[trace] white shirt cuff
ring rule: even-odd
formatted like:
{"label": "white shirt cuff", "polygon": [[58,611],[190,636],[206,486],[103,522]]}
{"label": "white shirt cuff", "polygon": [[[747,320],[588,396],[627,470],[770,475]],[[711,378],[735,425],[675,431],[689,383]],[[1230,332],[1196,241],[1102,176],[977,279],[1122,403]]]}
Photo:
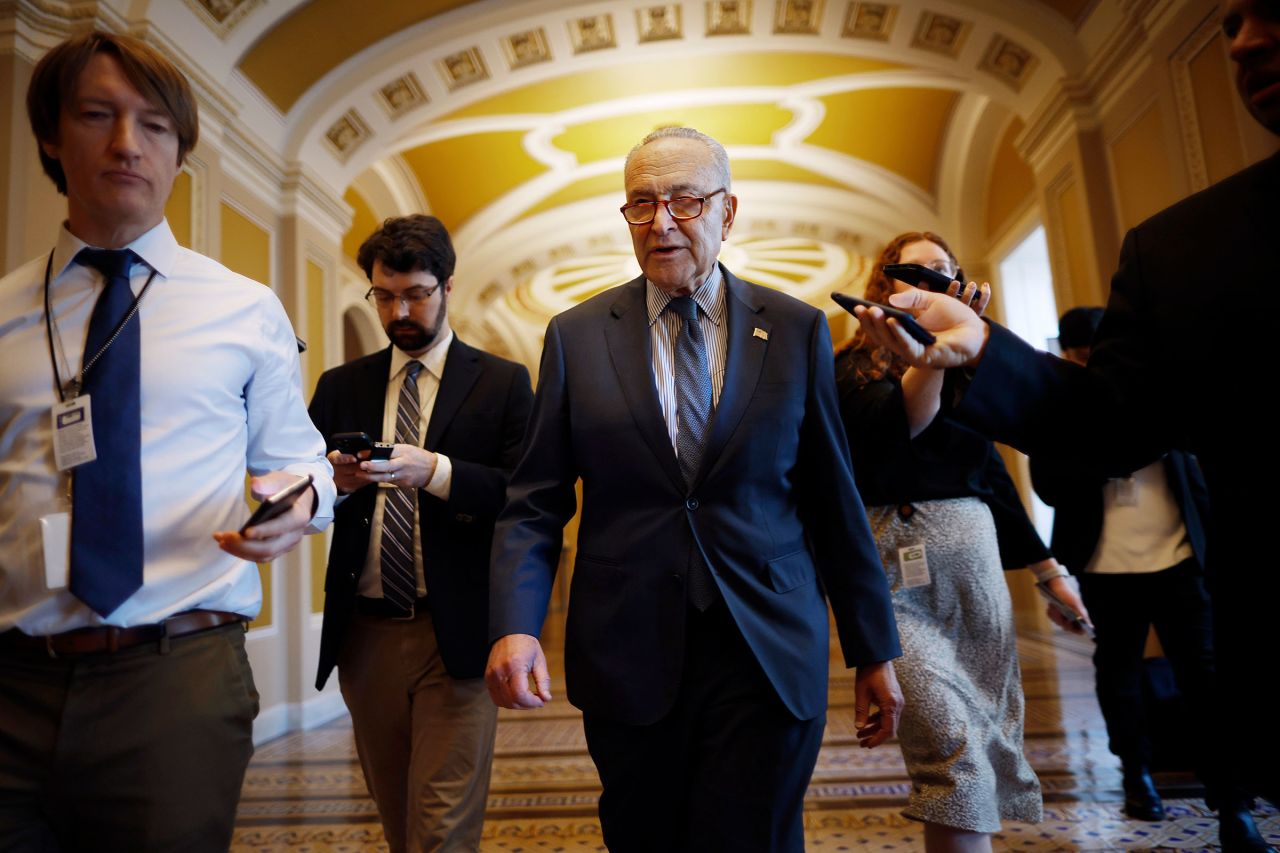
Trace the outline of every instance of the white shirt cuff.
{"label": "white shirt cuff", "polygon": [[436,453],[436,465],[431,478],[424,488],[430,494],[442,500],[448,500],[451,494],[452,472],[452,464],[448,456]]}

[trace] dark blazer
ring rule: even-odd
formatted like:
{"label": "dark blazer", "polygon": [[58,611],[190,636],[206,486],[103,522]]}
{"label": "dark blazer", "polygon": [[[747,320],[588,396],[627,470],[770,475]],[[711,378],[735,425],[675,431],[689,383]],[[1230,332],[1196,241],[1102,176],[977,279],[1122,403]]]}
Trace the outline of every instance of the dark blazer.
{"label": "dark blazer", "polygon": [[[1077,464],[1040,456],[1030,458],[1030,470],[1033,488],[1045,503],[1055,508],[1051,549],[1056,558],[1074,574],[1081,573],[1092,557],[1103,529],[1105,475]],[[1172,494],[1179,508],[1196,559],[1203,567],[1206,553],[1205,525],[1208,517],[1207,489],[1195,458],[1184,452],[1173,449],[1164,459],[1163,468]]]}
{"label": "dark blazer", "polygon": [[[503,504],[508,475],[518,459],[532,397],[528,371],[522,366],[466,345],[454,335],[424,440],[425,448],[448,456],[453,466],[450,499],[445,502],[419,488],[418,503],[428,603],[443,663],[454,678],[481,677],[487,660],[488,561],[495,519]],[[326,575],[324,616],[316,687],[322,689],[336,662],[353,610],[358,581],[367,553],[376,498],[376,488],[365,486],[335,508],[334,531]],[[381,437],[391,352],[389,348],[327,371],[320,377],[308,413],[326,440],[337,432],[362,431]]]}
{"label": "dark blazer", "polygon": [[[983,358],[953,415],[980,432],[1013,445],[1029,454],[1098,461],[1111,473],[1123,474],[1149,463],[1174,446],[1192,451],[1201,463],[1212,508],[1207,531],[1206,575],[1213,602],[1217,666],[1234,714],[1231,728],[1240,731],[1265,731],[1274,720],[1268,682],[1256,674],[1273,671],[1276,647],[1275,602],[1280,599],[1280,575],[1267,557],[1279,473],[1268,407],[1276,388],[1275,337],[1280,219],[1280,157],[1279,153],[1172,206],[1132,229],[1125,238],[1106,313],[1098,330],[1087,369],[1037,352],[995,324]],[[1274,770],[1280,763],[1280,740],[1254,737],[1247,758],[1256,783],[1280,797]]]}
{"label": "dark blazer", "polygon": [[511,482],[494,543],[490,632],[494,638],[513,633],[539,635],[558,561],[562,528],[575,511],[575,480],[582,478],[582,512],[566,630],[565,661],[569,701],[586,712],[634,726],[656,722],[672,707],[680,684],[687,602],[685,576],[692,548],[700,548],[734,619],[784,704],[800,720],[825,712],[829,654],[826,594],[831,603],[848,665],[885,661],[900,654],[887,583],[856,491],[836,398],[829,330],[823,313],[780,293],[742,281],[725,270],[727,343],[725,379],[698,477],[687,489],[670,442],[653,381],[643,277],[605,292],[554,318],[548,327],[526,450]]}

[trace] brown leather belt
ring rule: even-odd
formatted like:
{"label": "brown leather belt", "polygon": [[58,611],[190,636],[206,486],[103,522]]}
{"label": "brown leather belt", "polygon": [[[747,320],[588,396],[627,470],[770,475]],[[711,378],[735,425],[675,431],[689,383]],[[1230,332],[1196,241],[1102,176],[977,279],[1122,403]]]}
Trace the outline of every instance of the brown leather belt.
{"label": "brown leather belt", "polygon": [[209,610],[192,610],[177,614],[160,623],[123,628],[114,626],[90,627],[47,636],[30,636],[15,628],[0,634],[0,648],[18,648],[45,651],[50,657],[69,656],[118,651],[141,645],[185,636],[209,630],[235,622],[248,622],[245,617],[237,613]]}

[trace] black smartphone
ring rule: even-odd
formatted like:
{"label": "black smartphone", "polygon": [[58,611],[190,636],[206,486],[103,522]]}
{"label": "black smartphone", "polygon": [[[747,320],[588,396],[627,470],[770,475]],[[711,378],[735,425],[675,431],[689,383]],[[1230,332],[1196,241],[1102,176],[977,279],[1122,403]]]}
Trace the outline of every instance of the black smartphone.
{"label": "black smartphone", "polygon": [[330,447],[348,455],[356,456],[362,451],[370,451],[370,460],[384,460],[389,459],[394,448],[394,443],[374,442],[366,432],[336,432],[330,439]]}
{"label": "black smartphone", "polygon": [[905,311],[885,304],[873,302],[839,293],[832,293],[832,299],[848,312],[854,313],[854,307],[860,305],[867,307],[878,307],[888,316],[897,320],[912,338],[924,345],[933,345],[936,341],[936,337],[917,322],[913,316]]}
{"label": "black smartphone", "polygon": [[1079,627],[1091,638],[1096,639],[1096,633],[1094,627],[1085,620],[1080,613],[1052,592],[1045,583],[1036,582],[1037,589],[1050,605],[1073,624]]}
{"label": "black smartphone", "polygon": [[287,511],[311,485],[314,478],[310,475],[305,475],[279,491],[271,495],[261,502],[239,532],[243,535],[247,529],[277,517]]}
{"label": "black smartphone", "polygon": [[372,440],[368,434],[361,431],[355,432],[342,432],[333,434],[330,439],[330,447],[348,455],[355,456],[361,451],[372,450],[373,444]]}
{"label": "black smartphone", "polygon": [[[885,275],[915,286],[919,286],[923,283],[928,290],[939,293],[945,293],[954,279],[941,272],[919,264],[888,264],[881,267]],[[958,271],[956,275],[963,275]]]}

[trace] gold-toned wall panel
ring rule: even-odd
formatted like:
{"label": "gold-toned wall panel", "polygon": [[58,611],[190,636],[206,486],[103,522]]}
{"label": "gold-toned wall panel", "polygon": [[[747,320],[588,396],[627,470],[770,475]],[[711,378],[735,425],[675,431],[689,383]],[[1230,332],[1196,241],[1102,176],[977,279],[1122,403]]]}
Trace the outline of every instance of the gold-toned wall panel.
{"label": "gold-toned wall panel", "polygon": [[680,64],[679,74],[661,73],[659,61],[647,61],[581,72],[513,89],[467,106],[441,117],[439,121],[495,115],[556,112],[595,102],[609,101],[627,96],[705,88],[761,86],[783,86],[840,76],[901,69],[903,65],[845,56],[815,53],[750,52],[738,54],[701,57],[692,56]]}
{"label": "gold-toned wall panel", "polygon": [[665,109],[592,121],[571,127],[552,141],[557,147],[575,154],[581,164],[624,155],[646,135],[659,127],[669,125],[683,125],[695,127],[726,145],[768,145],[774,133],[789,124],[793,117],[791,111],[769,104],[731,104],[681,109]]}
{"label": "gold-toned wall panel", "polygon": [[434,214],[453,232],[473,215],[519,184],[544,172],[546,167],[528,155],[522,145],[525,134],[519,130],[455,137],[405,151],[401,155],[417,177]]}
{"label": "gold-toned wall panel", "polygon": [[282,112],[287,112],[309,87],[350,56],[419,22],[466,4],[472,0],[417,0],[413,2],[378,2],[371,8],[354,10],[349,0],[307,0],[264,35],[242,59],[239,68]]}
{"label": "gold-toned wall panel", "polygon": [[1231,79],[1222,41],[1214,37],[1188,64],[1187,70],[1193,93],[1200,140],[1208,181],[1215,182],[1232,174],[1244,166],[1239,140],[1240,130],[1234,107],[1237,96]]}
{"label": "gold-toned wall panel", "polygon": [[[305,264],[307,303],[307,320],[309,378],[306,390],[313,389],[326,364],[325,329],[325,271],[317,264],[309,260]],[[310,550],[311,600],[311,612],[322,612],[324,597],[323,589],[327,557],[326,537],[321,533],[307,537]]]}
{"label": "gold-toned wall panel", "polygon": [[[623,203],[624,196],[622,175],[620,170],[615,174],[599,175],[573,183],[546,197],[537,204],[529,208],[521,217],[522,219],[575,202],[604,195],[616,196],[617,206],[602,206],[601,215],[616,209]],[[624,223],[619,214],[619,225]]]}
{"label": "gold-toned wall panel", "polygon": [[342,244],[343,253],[353,261],[357,258],[359,248],[362,244],[373,232],[379,226],[380,222],[362,196],[353,188],[349,188],[342,198],[353,208],[353,216],[350,228],[344,236]]}
{"label": "gold-toned wall panel", "polygon": [[770,181],[779,181],[829,187],[848,190],[853,189],[845,183],[802,167],[771,160],[758,160],[738,159],[732,161],[732,176],[735,181],[753,180]]}
{"label": "gold-toned wall panel", "polygon": [[234,271],[269,286],[271,282],[271,241],[269,233],[230,205],[223,202],[220,206],[221,238],[221,262]]}
{"label": "gold-toned wall panel", "polygon": [[[237,210],[223,202],[220,206],[221,242],[222,249],[220,261],[234,271],[269,286],[271,282],[271,245],[270,234]],[[251,628],[262,628],[272,624],[272,587],[271,564],[262,562],[258,566],[263,592],[263,608],[258,618],[251,623]],[[245,497],[249,499],[247,484]]]}
{"label": "gold-toned wall panel", "polygon": [[1060,295],[1064,290],[1076,294],[1089,292],[1090,288],[1092,263],[1091,259],[1088,216],[1084,200],[1083,190],[1077,181],[1071,180],[1064,184],[1055,198],[1059,234],[1065,254],[1066,268],[1069,279],[1064,289],[1061,282],[1055,282],[1055,289]]}
{"label": "gold-toned wall panel", "polygon": [[1109,147],[1115,196],[1118,204],[1121,230],[1127,230],[1178,199],[1178,193],[1171,176],[1171,160],[1160,108],[1154,103],[1112,141]]}
{"label": "gold-toned wall panel", "polygon": [[1008,223],[1010,218],[1032,201],[1035,193],[1035,175],[1016,150],[1014,141],[1023,128],[1023,121],[1014,118],[998,143],[993,157],[989,185],[987,189],[986,232],[988,240],[993,240]]}
{"label": "gold-toned wall panel", "polygon": [[940,156],[940,146],[959,95],[954,91],[930,89],[884,88],[833,95],[821,99],[826,106],[826,118],[819,129],[806,140],[810,144],[821,146],[876,164],[899,174],[927,192],[935,192]]}
{"label": "gold-toned wall panel", "polygon": [[193,220],[192,199],[193,190],[192,177],[187,171],[180,171],[175,178],[172,191],[165,207],[165,216],[178,243],[189,248],[192,244]]}

